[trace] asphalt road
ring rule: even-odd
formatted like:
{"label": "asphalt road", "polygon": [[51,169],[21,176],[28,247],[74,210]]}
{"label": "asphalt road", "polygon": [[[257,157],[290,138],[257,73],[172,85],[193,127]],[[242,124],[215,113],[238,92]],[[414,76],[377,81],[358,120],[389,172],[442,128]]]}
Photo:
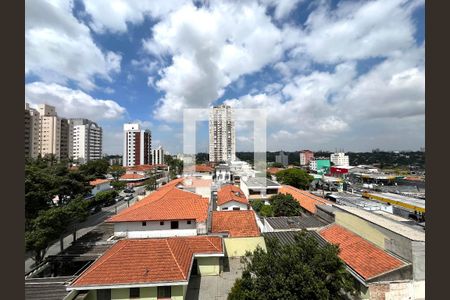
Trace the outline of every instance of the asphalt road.
{"label": "asphalt road", "polygon": [[[123,200],[111,206],[102,208],[102,210],[95,214],[90,216],[83,222],[77,225],[76,232],[76,238],[79,238],[93,229],[108,218],[113,215],[128,207],[128,202]],[[49,247],[45,256],[58,254],[61,250],[61,246],[60,241],[57,241]],[[27,253],[25,256],[25,274],[32,270],[34,266],[34,260],[31,256],[31,253]],[[63,249],[65,249],[74,241],[72,232],[68,232],[63,239]],[[144,187],[134,187],[135,193],[134,192],[135,197],[129,201],[129,206],[136,202],[138,193],[144,190]],[[128,195],[122,192],[119,194],[122,196]]]}

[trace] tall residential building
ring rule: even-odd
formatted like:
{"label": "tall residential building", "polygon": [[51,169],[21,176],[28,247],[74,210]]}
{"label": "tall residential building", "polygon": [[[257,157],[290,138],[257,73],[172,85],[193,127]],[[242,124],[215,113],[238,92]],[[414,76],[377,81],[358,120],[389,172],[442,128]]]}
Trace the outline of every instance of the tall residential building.
{"label": "tall residential building", "polygon": [[278,155],[275,156],[275,160],[277,163],[281,163],[282,165],[287,166],[288,164],[288,155],[287,155],[282,151],[280,151]]}
{"label": "tall residential building", "polygon": [[68,119],[62,118],[60,120],[61,124],[60,139],[60,158],[63,159],[67,159],[72,156],[72,134],[73,134],[72,130],[71,125]]}
{"label": "tall residential building", "polygon": [[310,161],[314,158],[314,152],[309,150],[301,150],[299,156],[300,154],[300,166],[308,166]]}
{"label": "tall residential building", "polygon": [[152,150],[152,163],[153,165],[158,164],[164,164],[164,150],[161,145],[156,149]]}
{"label": "tall residential building", "polygon": [[102,128],[98,124],[87,119],[79,118],[74,119],[69,119],[71,136],[70,137],[71,155],[74,161],[82,164],[92,160],[102,159]]}
{"label": "tall residential building", "polygon": [[29,110],[29,106],[26,102],[25,106],[24,125],[24,153],[25,157],[31,157],[32,139],[32,134],[31,115]]}
{"label": "tall residential building", "polygon": [[128,123],[124,125],[124,137],[123,160],[123,166],[130,166],[147,164],[151,164],[151,133],[149,129],[143,130],[139,124],[132,124]]}
{"label": "tall residential building", "polygon": [[60,159],[61,133],[61,121],[56,112],[55,107],[45,104],[38,104],[38,112],[40,116],[40,151],[41,156],[50,155],[54,155],[56,159]]}
{"label": "tall residential building", "polygon": [[210,113],[209,120],[209,159],[211,162],[230,161],[234,161],[236,158],[235,151],[236,153],[235,134],[235,123],[233,117],[233,112],[231,107],[226,105],[220,105],[213,108]]}
{"label": "tall residential building", "polygon": [[349,166],[349,156],[347,155],[345,155],[345,153],[340,152],[338,153],[334,153],[330,155],[330,161],[336,166]]}

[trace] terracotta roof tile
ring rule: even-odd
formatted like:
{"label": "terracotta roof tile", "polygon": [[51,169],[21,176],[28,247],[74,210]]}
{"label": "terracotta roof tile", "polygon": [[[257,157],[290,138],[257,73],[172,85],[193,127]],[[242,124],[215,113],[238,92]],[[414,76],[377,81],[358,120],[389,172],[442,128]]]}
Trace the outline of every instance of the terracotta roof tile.
{"label": "terracotta roof tile", "polygon": [[138,174],[127,174],[129,173],[122,175],[120,178],[120,180],[133,180],[144,179],[146,176]]}
{"label": "terracotta roof tile", "polygon": [[235,201],[240,203],[247,204],[249,203],[248,200],[240,188],[233,185],[225,185],[218,191],[217,196],[217,205],[222,205],[231,201]]}
{"label": "terracotta roof tile", "polygon": [[271,174],[272,175],[274,175],[280,171],[285,170],[284,168],[273,167],[269,167],[268,169],[267,167],[267,172]]}
{"label": "terracotta roof tile", "polygon": [[330,243],[339,245],[340,251],[339,257],[350,267],[366,280],[367,280],[406,265],[404,262],[389,254],[368,241],[339,225],[334,224],[319,231],[319,234]]}
{"label": "terracotta roof tile", "polygon": [[179,178],[170,182],[133,205],[107,220],[107,222],[129,222],[148,221],[171,220],[195,220],[198,222],[206,222],[209,200],[194,193],[177,189],[176,185],[180,183],[183,179]]}
{"label": "terracotta roof tile", "polygon": [[228,233],[230,237],[251,237],[260,236],[260,231],[257,225],[255,215],[252,210],[241,210],[237,211],[214,211],[212,214],[212,233]]}
{"label": "terracotta roof tile", "polygon": [[316,213],[316,205],[331,205],[331,202],[323,198],[317,196],[309,192],[298,189],[288,185],[284,185],[279,189],[279,193],[292,195],[299,203],[301,207],[312,213]]}
{"label": "terracotta roof tile", "polygon": [[79,287],[113,285],[130,284],[184,281],[188,280],[191,265],[194,254],[223,254],[222,240],[220,237],[208,236],[198,236],[196,237],[179,237],[159,239],[127,239],[119,241],[107,251],[78,277],[71,285],[73,287]]}
{"label": "terracotta roof tile", "polygon": [[198,165],[195,166],[195,171],[198,172],[207,172],[209,173],[214,171],[214,168],[210,166],[202,164]]}
{"label": "terracotta roof tile", "polygon": [[110,182],[110,180],[106,179],[96,179],[91,181],[88,183],[92,186],[94,186],[102,184],[108,182]]}

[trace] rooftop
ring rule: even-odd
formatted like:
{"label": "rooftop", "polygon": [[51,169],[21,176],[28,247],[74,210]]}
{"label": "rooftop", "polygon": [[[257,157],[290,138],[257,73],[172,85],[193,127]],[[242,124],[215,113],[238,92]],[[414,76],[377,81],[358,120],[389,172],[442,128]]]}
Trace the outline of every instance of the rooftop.
{"label": "rooftop", "polygon": [[149,221],[172,220],[195,220],[198,222],[202,222],[206,221],[207,217],[208,206],[209,200],[191,192],[181,190],[175,187],[184,179],[181,178],[173,180],[133,205],[108,219],[107,222],[128,222]]}
{"label": "rooftop", "polygon": [[[264,238],[273,238],[278,239],[279,242],[284,245],[293,244],[295,243],[295,236],[299,234],[299,231],[290,230],[292,231],[287,231],[269,232],[263,233]],[[315,231],[306,231],[307,234],[313,236],[318,241],[320,246],[324,246],[328,243],[327,242],[321,238],[319,234]],[[318,236],[319,238],[316,237]]]}
{"label": "rooftop", "polygon": [[308,191],[304,191],[288,185],[283,185],[279,191],[279,193],[288,194],[292,195],[299,203],[301,207],[305,209],[311,213],[316,213],[317,210],[316,205],[332,205],[332,202],[320,197],[314,195]]}
{"label": "rooftop", "polygon": [[63,276],[59,277],[33,278],[25,278],[25,299],[30,300],[60,300],[67,296],[69,292],[66,289],[66,284],[72,280],[74,276]]}
{"label": "rooftop", "polygon": [[76,280],[72,282],[69,288],[76,289],[80,289],[93,286],[105,286],[130,285],[143,286],[154,283],[155,284],[166,282],[183,282],[187,285],[194,255],[211,254],[223,255],[222,238],[214,236],[198,236],[194,237],[185,237],[142,239],[125,239],[119,241],[83,272],[80,275]]}
{"label": "rooftop", "polygon": [[251,177],[246,180],[247,181],[241,180],[244,181],[247,185],[249,187],[280,187],[280,184],[277,183],[264,177]]}
{"label": "rooftop", "polygon": [[274,175],[280,171],[285,170],[284,168],[273,167],[269,167],[268,169],[267,167],[267,172],[271,174],[272,175]]}
{"label": "rooftop", "polygon": [[212,184],[212,179],[204,179],[193,177],[185,177],[182,183],[183,186],[188,187],[210,187]]}
{"label": "rooftop", "polygon": [[138,180],[146,178],[146,176],[145,175],[137,174],[131,174],[127,173],[123,175],[120,178],[120,180]]}
{"label": "rooftop", "polygon": [[373,244],[352,232],[336,224],[334,224],[319,231],[319,234],[329,243],[338,245],[340,249],[339,257],[353,270],[365,280],[369,280],[384,274],[401,268],[408,264],[384,251]]}
{"label": "rooftop", "polygon": [[338,205],[334,205],[341,210],[357,216],[379,226],[398,234],[403,236],[411,240],[418,241],[425,241],[425,231],[417,229],[411,226],[409,226],[393,220],[360,208]]}
{"label": "rooftop", "polygon": [[406,196],[392,193],[388,193],[380,192],[379,193],[375,192],[370,192],[366,194],[371,198],[374,196],[374,198],[379,197],[403,203],[422,208],[425,208],[425,200]]}
{"label": "rooftop", "polygon": [[265,222],[266,222],[275,230],[303,229],[310,228],[322,227],[326,224],[315,217],[304,214],[300,216],[286,217],[272,217],[264,218]]}
{"label": "rooftop", "polygon": [[96,179],[91,181],[88,183],[92,186],[96,186],[104,183],[108,183],[111,181],[107,179]]}
{"label": "rooftop", "polygon": [[126,171],[139,171],[143,172],[151,170],[157,168],[162,167],[166,167],[166,165],[164,164],[156,164],[154,165],[146,164],[144,165],[137,165],[129,167],[126,167]]}
{"label": "rooftop", "polygon": [[230,184],[231,185],[226,185],[221,187],[217,194],[217,205],[222,205],[231,201],[234,201],[245,204],[248,204],[248,201],[244,194],[240,188]]}
{"label": "rooftop", "polygon": [[212,216],[212,233],[228,233],[230,237],[251,237],[260,236],[260,231],[257,225],[256,220],[255,213],[251,210],[240,210],[236,211],[213,211]]}

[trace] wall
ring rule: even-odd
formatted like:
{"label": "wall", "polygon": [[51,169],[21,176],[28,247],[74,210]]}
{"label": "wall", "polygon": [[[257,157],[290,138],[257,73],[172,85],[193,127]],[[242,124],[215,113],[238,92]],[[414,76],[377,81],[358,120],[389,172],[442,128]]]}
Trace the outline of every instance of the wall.
{"label": "wall", "polygon": [[129,238],[163,237],[178,236],[193,236],[197,235],[196,222],[192,219],[191,224],[187,224],[187,220],[179,220],[179,229],[170,229],[170,221],[164,221],[164,225],[160,225],[160,221],[147,221],[146,226],[142,226],[142,222],[122,222],[114,223],[114,232],[115,236],[126,236]]}
{"label": "wall", "polygon": [[409,281],[402,282],[384,283],[374,284],[369,286],[369,295],[371,300],[386,300],[409,299],[413,299],[417,300],[421,299],[425,299],[425,281],[417,282]]}
{"label": "wall", "polygon": [[352,231],[383,249],[388,250],[392,252],[413,264],[413,280],[423,280],[425,277],[425,242],[413,241],[405,237],[380,226],[373,224],[358,217],[344,212],[336,211],[335,216],[336,223]]}
{"label": "wall", "polygon": [[[145,300],[157,300],[157,287],[146,287],[144,288],[140,288],[140,299]],[[117,289],[111,289],[111,300],[129,300],[129,288],[119,288]],[[171,289],[172,296],[171,299],[176,300],[183,300],[188,286],[172,286]],[[87,299],[86,297],[85,300],[97,300],[96,294],[96,290],[93,290],[88,293]]]}
{"label": "wall", "polygon": [[234,207],[237,207],[241,209],[239,210],[246,210],[248,209],[247,205],[236,201],[231,201],[217,207],[218,212],[219,211],[224,209],[222,208],[229,208],[226,210],[233,210]]}
{"label": "wall", "polygon": [[218,257],[196,257],[195,259],[197,260],[199,273],[202,276],[212,276],[219,275],[220,271],[220,258]]}
{"label": "wall", "polygon": [[254,251],[258,245],[266,251],[266,247],[265,242],[263,237],[237,237],[235,238],[224,238],[224,243],[226,256],[233,257],[244,256],[246,251]]}
{"label": "wall", "polygon": [[98,192],[107,190],[111,189],[110,183],[108,182],[104,182],[106,183],[99,184],[93,187],[93,189],[91,191],[92,195],[94,195],[95,196]]}

